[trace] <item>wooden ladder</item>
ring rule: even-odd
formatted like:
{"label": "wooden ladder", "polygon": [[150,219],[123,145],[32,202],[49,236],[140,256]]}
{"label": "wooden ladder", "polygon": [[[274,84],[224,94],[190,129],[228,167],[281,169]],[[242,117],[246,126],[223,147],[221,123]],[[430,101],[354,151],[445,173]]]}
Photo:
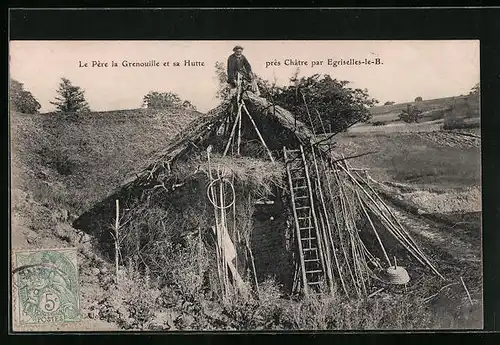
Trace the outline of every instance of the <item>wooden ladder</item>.
{"label": "wooden ladder", "polygon": [[303,148],[301,145],[299,149],[295,150],[283,148],[285,161],[289,184],[293,214],[295,221],[296,232],[299,252],[303,286],[306,297],[311,290],[318,291],[324,271],[323,266],[321,245],[318,240],[318,223],[314,208],[314,202],[308,168]]}

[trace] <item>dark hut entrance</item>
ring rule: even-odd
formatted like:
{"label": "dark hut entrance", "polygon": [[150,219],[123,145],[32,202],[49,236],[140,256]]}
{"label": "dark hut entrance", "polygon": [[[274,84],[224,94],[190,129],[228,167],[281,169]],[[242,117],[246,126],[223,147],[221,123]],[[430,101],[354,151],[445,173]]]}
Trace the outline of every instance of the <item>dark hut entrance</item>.
{"label": "dark hut entrance", "polygon": [[254,257],[257,279],[259,284],[269,278],[274,278],[278,284],[282,285],[284,291],[290,291],[292,282],[292,268],[293,268],[288,235],[287,208],[284,204],[279,191],[277,190],[276,197],[258,200],[255,205],[255,210],[253,214],[253,228],[251,238],[251,247]]}

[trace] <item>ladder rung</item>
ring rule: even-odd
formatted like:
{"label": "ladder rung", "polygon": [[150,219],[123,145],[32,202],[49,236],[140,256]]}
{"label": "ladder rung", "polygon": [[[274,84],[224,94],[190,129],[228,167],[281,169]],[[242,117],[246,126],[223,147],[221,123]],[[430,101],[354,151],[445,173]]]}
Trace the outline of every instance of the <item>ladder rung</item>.
{"label": "ladder rung", "polygon": [[306,220],[311,219],[311,217],[297,217],[297,220]]}
{"label": "ladder rung", "polygon": [[319,262],[319,259],[317,258],[315,259],[305,259],[304,262]]}
{"label": "ladder rung", "polygon": [[287,154],[289,152],[300,152],[300,150],[298,149],[288,149],[286,150]]}
{"label": "ladder rung", "polygon": [[303,250],[304,252],[307,251],[317,251],[317,248],[304,248]]}
{"label": "ladder rung", "polygon": [[296,207],[296,210],[305,209],[310,209],[310,206],[302,206],[300,207]]}
{"label": "ladder rung", "polygon": [[297,196],[299,197],[295,197],[295,199],[302,199],[309,198],[309,196]]}
{"label": "ladder rung", "polygon": [[311,271],[306,271],[306,274],[309,274],[320,273],[323,271],[321,270],[313,270]]}
{"label": "ladder rung", "polygon": [[316,282],[308,282],[308,285],[318,285],[321,283],[318,281]]}
{"label": "ladder rung", "polygon": [[314,227],[299,227],[299,230],[301,230],[314,229]]}
{"label": "ladder rung", "polygon": [[299,186],[297,187],[292,188],[295,190],[304,189],[308,188],[306,187],[308,186]]}
{"label": "ladder rung", "polygon": [[291,179],[293,180],[297,180],[306,179],[306,177],[304,176],[299,176],[301,177],[295,177]]}
{"label": "ladder rung", "polygon": [[301,240],[314,240],[317,238],[315,237],[310,237],[306,238],[301,238]]}

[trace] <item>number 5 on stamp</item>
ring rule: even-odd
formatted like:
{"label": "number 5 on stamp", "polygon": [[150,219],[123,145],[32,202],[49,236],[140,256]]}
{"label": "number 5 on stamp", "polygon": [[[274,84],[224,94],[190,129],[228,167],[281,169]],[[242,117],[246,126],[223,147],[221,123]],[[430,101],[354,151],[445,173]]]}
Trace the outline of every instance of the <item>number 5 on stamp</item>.
{"label": "number 5 on stamp", "polygon": [[14,285],[13,294],[13,311],[14,323],[21,326],[73,322],[80,321],[79,285],[77,263],[77,248],[65,248],[64,249],[18,250],[13,250],[13,264],[14,268],[12,272]]}

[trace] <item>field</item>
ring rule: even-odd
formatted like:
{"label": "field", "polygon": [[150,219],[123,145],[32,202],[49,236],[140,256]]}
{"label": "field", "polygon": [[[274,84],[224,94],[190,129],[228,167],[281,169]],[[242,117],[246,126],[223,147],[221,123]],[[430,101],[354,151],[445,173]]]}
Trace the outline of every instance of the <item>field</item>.
{"label": "field", "polygon": [[[373,117],[370,123],[357,125],[335,138],[337,152],[347,156],[373,152],[348,161],[355,167],[366,169],[383,195],[418,241],[424,243],[429,255],[449,280],[444,282],[434,279],[424,282],[418,272],[411,278],[425,286],[418,291],[400,292],[396,299],[385,293],[365,303],[348,305],[339,297],[326,301],[296,302],[282,300],[272,284],[262,286],[263,301],[258,305],[243,301],[241,305],[223,309],[213,301],[197,299],[195,292],[188,290],[197,284],[196,273],[191,272],[183,278],[184,288],[160,289],[133,270],[124,274],[121,285],[116,289],[112,282],[112,264],[102,259],[89,236],[71,227],[71,222],[118,187],[126,176],[156,151],[161,149],[193,119],[204,115],[183,109],[172,109],[159,112],[144,109],[96,113],[84,115],[56,114],[28,115],[11,113],[12,209],[12,246],[33,248],[75,245],[80,249],[80,274],[83,311],[87,318],[85,325],[89,330],[108,329],[261,329],[266,327],[303,329],[320,328],[418,328],[423,326],[435,328],[476,328],[482,326],[480,132],[478,128],[442,131],[445,120],[444,110],[454,98],[423,101],[423,111],[430,111],[420,124],[407,124],[397,120],[397,115],[405,104],[372,108]],[[171,268],[186,272],[183,261],[177,258]],[[460,282],[461,277],[470,291],[472,306]],[[388,318],[386,310],[397,310],[393,319]],[[311,315],[309,322],[300,319],[301,314]],[[377,121],[386,123],[377,127],[372,124]],[[458,112],[446,115],[459,117]],[[211,310],[204,315],[200,310]]]}

